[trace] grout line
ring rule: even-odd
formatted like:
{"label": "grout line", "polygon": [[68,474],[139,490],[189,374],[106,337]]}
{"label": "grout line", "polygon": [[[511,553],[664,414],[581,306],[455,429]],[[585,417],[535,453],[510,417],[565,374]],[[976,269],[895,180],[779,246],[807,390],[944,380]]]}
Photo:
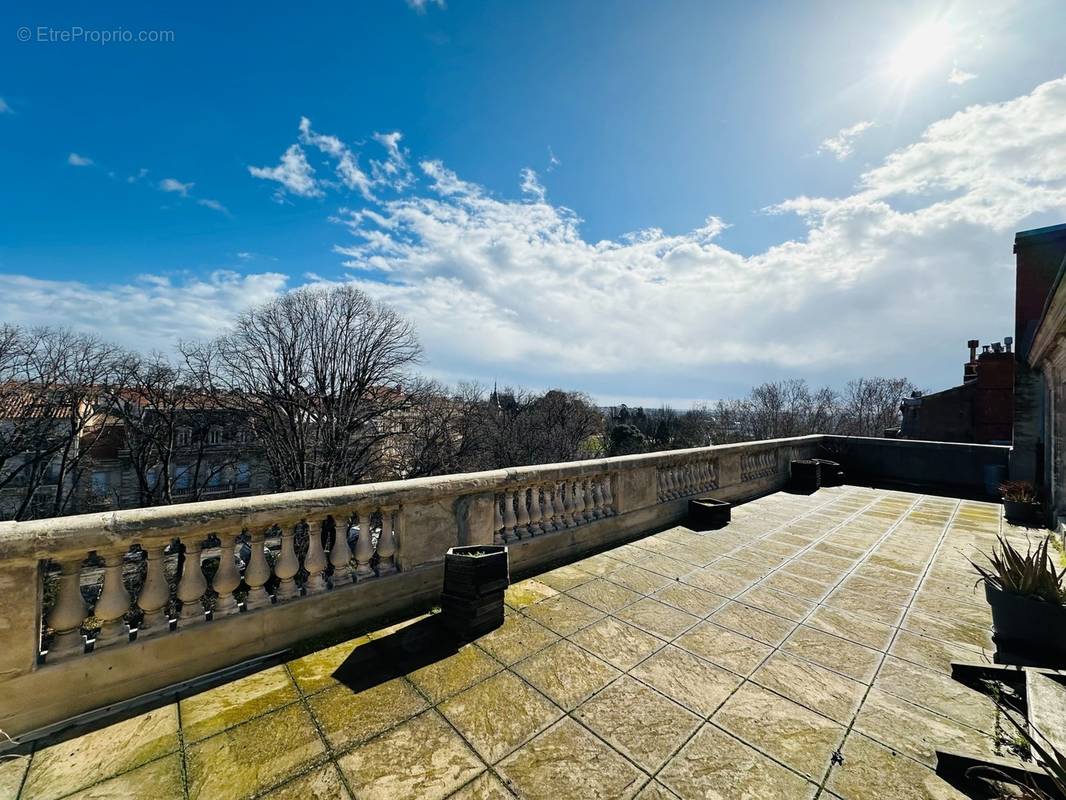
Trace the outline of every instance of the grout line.
{"label": "grout line", "polygon": [[[958,499],[955,504],[939,535],[938,540],[917,582],[917,588],[906,606],[900,619],[905,618],[920,588],[924,582],[935,561],[938,554],[962,505],[962,500]],[[850,722],[846,727],[840,748],[842,752],[844,744],[852,733],[854,726],[884,664],[888,657],[888,651],[893,645],[901,629],[897,627],[894,632],[875,670],[874,674],[855,711]],[[815,800],[827,791],[826,786],[835,765],[831,762],[819,785],[819,792]],[[889,746],[872,737],[867,737],[886,747]],[[895,748],[888,748],[894,752],[900,752]],[[923,763],[915,759],[910,759],[918,763]],[[927,770],[929,765],[922,764]],[[866,736],[861,731],[857,733]],[[906,753],[900,753],[909,758]]]}

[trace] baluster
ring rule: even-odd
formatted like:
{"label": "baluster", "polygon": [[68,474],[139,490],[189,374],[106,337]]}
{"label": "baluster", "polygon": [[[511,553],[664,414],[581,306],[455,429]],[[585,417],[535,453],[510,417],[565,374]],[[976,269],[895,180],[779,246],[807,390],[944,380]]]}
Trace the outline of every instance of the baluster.
{"label": "baluster", "polygon": [[170,597],[170,588],[166,580],[163,568],[164,545],[155,545],[144,548],[146,552],[146,572],[145,579],[137,600],[137,605],[143,613],[138,629],[138,638],[169,631],[169,619],[166,612],[166,605]]}
{"label": "baluster", "polygon": [[529,530],[530,518],[527,506],[527,489],[521,489],[515,491],[516,509],[516,535],[520,538],[531,535],[531,531]]}
{"label": "baluster", "polygon": [[546,532],[541,524],[542,515],[541,494],[540,487],[536,485],[530,488],[530,533],[535,536]]}
{"label": "baluster", "polygon": [[250,587],[245,603],[246,610],[252,610],[262,608],[271,604],[272,600],[265,587],[271,576],[271,569],[266,557],[265,548],[266,531],[255,531],[250,533],[250,554],[244,575],[244,582]]}
{"label": "baluster", "polygon": [[504,529],[504,523],[500,508],[500,496],[493,493],[493,541],[495,545],[503,545],[505,541],[503,529]]}
{"label": "baluster", "polygon": [[585,497],[583,486],[583,482],[579,479],[573,481],[573,491],[574,505],[573,514],[575,525],[579,525],[583,524],[587,521]]}
{"label": "baluster", "polygon": [[599,476],[589,480],[589,488],[592,498],[592,511],[594,519],[602,519],[605,515],[602,508],[603,503],[601,485]]}
{"label": "baluster", "polygon": [[657,501],[662,503],[665,499],[664,484],[664,472],[662,468],[657,468],[656,472],[657,484]]}
{"label": "baluster", "polygon": [[552,522],[554,530],[559,531],[564,530],[566,526],[565,521],[563,504],[561,490],[561,485],[557,480],[550,485],[550,498],[552,513]]}
{"label": "baluster", "polygon": [[185,545],[185,556],[182,574],[177,587],[177,597],[183,603],[179,618],[179,626],[195,624],[205,620],[202,598],[207,589],[207,582],[202,570],[201,559],[202,541],[198,540]]}
{"label": "baluster", "polygon": [[48,618],[48,623],[55,633],[49,654],[57,659],[85,652],[85,642],[81,632],[81,627],[87,615],[87,609],[80,588],[80,576],[83,559],[73,559],[59,562],[61,571],[56,602]]}
{"label": "baluster", "polygon": [[313,526],[304,521],[308,535],[308,549],[304,559],[304,569],[309,573],[305,587],[306,594],[314,594],[327,590],[325,574],[328,564],[322,544],[322,532],[321,525]]}
{"label": "baluster", "polygon": [[377,553],[379,558],[377,571],[379,576],[397,572],[396,561],[395,557],[397,549],[395,534],[398,518],[398,509],[387,507],[379,510],[381,517],[381,531],[377,545]]}
{"label": "baluster", "polygon": [[612,479],[611,475],[605,475],[602,480],[603,503],[605,516],[610,516],[615,514],[613,494],[612,491]]}
{"label": "baluster", "polygon": [[550,483],[546,483],[540,487],[541,509],[541,526],[544,533],[549,533],[555,531],[554,510],[554,505],[552,499],[552,487]]}
{"label": "baluster", "polygon": [[683,493],[682,486],[681,468],[675,465],[671,469],[673,492],[673,498],[676,499],[681,497]]}
{"label": "baluster", "polygon": [[212,581],[212,588],[218,594],[213,612],[213,618],[218,618],[239,612],[239,606],[233,594],[240,584],[240,577],[234,555],[235,533],[222,533],[218,535],[220,542],[220,557],[218,569]]}
{"label": "baluster", "polygon": [[296,555],[294,541],[295,527],[282,528],[281,535],[281,547],[279,557],[275,564],[274,573],[280,581],[276,592],[276,598],[279,602],[289,600],[299,596],[299,588],[295,581],[295,577],[299,570],[299,561]]}
{"label": "baluster", "polygon": [[705,462],[699,462],[695,464],[695,492],[701,492],[706,491],[707,487],[706,465]]}
{"label": "baluster", "polygon": [[333,568],[332,582],[334,587],[351,583],[353,579],[350,563],[352,555],[348,540],[354,528],[354,521],[347,525],[343,521],[336,524],[334,543],[329,552],[329,560]]}
{"label": "baluster", "polygon": [[128,630],[124,618],[130,607],[130,598],[123,584],[123,576],[124,552],[108,554],[105,558],[103,585],[93,613],[102,626],[96,636],[94,648],[98,648],[129,641]]}
{"label": "baluster", "polygon": [[503,502],[503,525],[502,538],[505,543],[509,543],[517,538],[515,530],[516,520],[513,494],[509,492],[504,492],[502,496]]}
{"label": "baluster", "polygon": [[663,495],[666,501],[667,500],[673,499],[672,470],[669,466],[663,469]]}
{"label": "baluster", "polygon": [[358,535],[355,547],[356,568],[354,577],[357,582],[374,576],[374,572],[370,564],[374,551],[372,539],[371,512],[360,510],[358,514]]}
{"label": "baluster", "polygon": [[563,480],[559,485],[558,496],[561,507],[560,520],[563,528],[570,528],[574,527],[575,523],[573,519],[573,499],[569,480]]}
{"label": "baluster", "polygon": [[685,480],[686,496],[697,492],[697,485],[695,468],[695,464],[688,464],[685,468],[685,472],[686,482]]}

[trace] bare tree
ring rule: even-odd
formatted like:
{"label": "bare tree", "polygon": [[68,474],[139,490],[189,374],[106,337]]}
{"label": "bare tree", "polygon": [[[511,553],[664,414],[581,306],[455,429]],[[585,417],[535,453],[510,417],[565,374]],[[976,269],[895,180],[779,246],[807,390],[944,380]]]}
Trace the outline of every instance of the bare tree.
{"label": "bare tree", "polygon": [[412,327],[392,309],[351,286],[299,289],[240,315],[232,331],[207,344],[182,348],[188,364],[212,386],[227,405],[247,417],[270,468],[277,491],[353,484],[380,471],[388,438],[395,436],[411,403],[404,386],[408,369],[419,359],[421,351]]}

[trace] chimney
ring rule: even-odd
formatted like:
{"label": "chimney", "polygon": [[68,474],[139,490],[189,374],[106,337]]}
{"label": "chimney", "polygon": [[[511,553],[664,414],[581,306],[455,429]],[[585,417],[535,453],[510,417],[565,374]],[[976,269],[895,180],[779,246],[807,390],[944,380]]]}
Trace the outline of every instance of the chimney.
{"label": "chimney", "polygon": [[1006,353],[1011,353],[1012,351],[1013,337],[1008,336],[1003,339]]}
{"label": "chimney", "polygon": [[970,362],[974,362],[976,359],[976,351],[980,341],[975,339],[967,341],[967,345],[970,351]]}

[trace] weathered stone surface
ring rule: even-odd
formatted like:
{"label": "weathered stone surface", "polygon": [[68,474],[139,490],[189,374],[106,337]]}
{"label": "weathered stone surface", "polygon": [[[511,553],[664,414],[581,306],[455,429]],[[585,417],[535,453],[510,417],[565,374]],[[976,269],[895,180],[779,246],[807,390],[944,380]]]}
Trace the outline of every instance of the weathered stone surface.
{"label": "weathered stone surface", "polygon": [[642,598],[642,595],[613,582],[600,578],[578,586],[566,592],[571,596],[601,611],[608,613],[613,613]]}
{"label": "weathered stone surface", "polygon": [[702,719],[675,702],[627,676],[623,676],[577,709],[573,715],[609,743],[649,772],[655,772],[665,761],[701,724]]}
{"label": "weathered stone surface", "polygon": [[695,797],[710,800],[798,800],[812,797],[817,787],[754,750],[713,725],[706,724],[659,773],[658,779],[681,797]]}
{"label": "weathered stone surface", "polygon": [[484,770],[484,765],[436,711],[429,710],[365,744],[359,746],[337,760],[354,793],[361,800],[393,800],[404,797],[419,798],[423,800],[440,800],[471,780]]}
{"label": "weathered stone surface", "polygon": [[673,639],[699,622],[699,618],[652,598],[645,598],[634,603],[615,613],[615,617],[663,639]]}
{"label": "weathered stone surface", "polygon": [[675,582],[660,589],[654,593],[653,597],[662,602],[667,603],[688,613],[702,618],[707,616],[725,603],[727,598],[690,585],[679,582]]}
{"label": "weathered stone surface", "polygon": [[44,800],[61,797],[115,775],[132,769],[178,749],[178,717],[176,704],[169,705],[52,746],[35,753],[23,788],[22,797],[32,800]]}
{"label": "weathered stone surface", "polygon": [[181,755],[172,754],[141,766],[133,770],[101,782],[68,796],[67,800],[118,800],[118,798],[151,798],[151,800],[182,800],[183,796],[181,773]]}
{"label": "weathered stone surface", "polygon": [[427,708],[427,703],[405,679],[396,678],[357,692],[342,684],[312,697],[309,702],[312,714],[333,750],[343,750],[354,743],[366,740],[396,725]]}
{"label": "weathered stone surface", "polygon": [[502,782],[493,774],[489,772],[484,772],[457,792],[451,796],[450,800],[512,800],[513,796]]}
{"label": "weathered stone surface", "polygon": [[965,800],[965,796],[937,777],[934,771],[857,733],[851,733],[842,749],[843,763],[832,768],[827,787],[844,800],[865,800],[870,797],[879,800]]}
{"label": "weathered stone surface", "polygon": [[216,798],[220,800],[237,800],[268,789],[300,771],[306,764],[325,755],[325,748],[310,717],[301,704],[295,704],[224,732],[187,748],[186,757],[190,796]]}
{"label": "weathered stone surface", "polygon": [[195,742],[252,718],[297,700],[299,696],[295,685],[284,667],[276,666],[179,701],[182,722],[182,727],[186,742]]}
{"label": "weathered stone surface", "polygon": [[867,689],[865,685],[825,668],[778,650],[751,676],[753,681],[789,698],[842,724],[849,724]]}
{"label": "weathered stone surface", "polygon": [[510,672],[501,672],[483,681],[441,704],[438,709],[489,764],[493,764],[557,720],[564,713],[548,699]]}
{"label": "weathered stone surface", "polygon": [[896,629],[891,626],[862,615],[852,613],[828,606],[819,606],[804,623],[809,626],[873,649],[884,651],[888,646]]}
{"label": "weathered stone surface", "polygon": [[469,687],[502,669],[502,665],[474,644],[462,646],[455,654],[421,668],[409,674],[409,678],[433,703],[437,703]]}
{"label": "weathered stone surface", "polygon": [[806,626],[800,626],[782,645],[782,649],[859,681],[870,682],[883,655],[874,650]]}
{"label": "weathered stone surface", "polygon": [[499,772],[517,791],[521,797],[531,800],[559,800],[563,798],[581,798],[591,800],[607,800],[631,798],[646,779],[643,774],[610,748],[592,736],[571,719],[565,718],[500,763]]}
{"label": "weathered stone surface", "polygon": [[639,629],[611,617],[608,617],[570,637],[574,642],[620,670],[628,670],[652,653],[666,645],[664,641]]}
{"label": "weathered stone surface", "polygon": [[683,635],[675,642],[678,646],[694,654],[742,675],[748,675],[773,651],[771,647],[711,623],[705,621]]}
{"label": "weathered stone surface", "polygon": [[357,649],[371,646],[370,637],[363,636],[317,651],[289,662],[287,666],[300,689],[307,695],[338,684],[334,675],[348,659],[353,657]]}
{"label": "weathered stone surface", "polygon": [[564,709],[568,711],[574,708],[619,675],[619,670],[571,642],[563,640],[514,665],[513,670]]}
{"label": "weathered stone surface", "polygon": [[263,796],[265,800],[351,800],[351,796],[343,784],[340,773],[334,764],[326,764],[294,779]]}
{"label": "weathered stone surface", "polygon": [[709,621],[769,645],[779,645],[795,627],[795,623],[775,615],[738,602],[731,602],[708,617]]}
{"label": "weathered stone surface", "polygon": [[562,636],[567,636],[601,619],[605,615],[600,611],[563,593],[524,608],[522,612],[545,627]]}
{"label": "weathered stone surface", "polygon": [[655,653],[631,671],[631,675],[704,717],[711,715],[741,683],[741,678],[686,651],[672,645]]}
{"label": "weathered stone surface", "polygon": [[559,639],[559,636],[528,617],[520,614],[512,614],[505,617],[504,624],[499,628],[477,640],[477,644],[501,663],[508,666],[541,650]]}

